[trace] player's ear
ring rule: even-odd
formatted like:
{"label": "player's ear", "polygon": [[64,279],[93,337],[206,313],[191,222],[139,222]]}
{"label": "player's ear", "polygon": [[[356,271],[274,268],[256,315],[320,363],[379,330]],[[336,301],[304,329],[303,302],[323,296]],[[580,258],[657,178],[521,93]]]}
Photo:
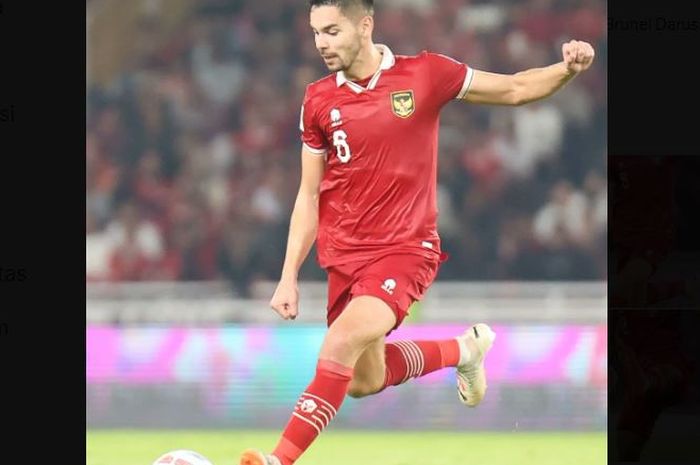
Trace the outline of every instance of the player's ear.
{"label": "player's ear", "polygon": [[373,29],[373,17],[369,15],[366,15],[361,18],[360,23],[360,30],[362,37],[366,39],[371,38]]}

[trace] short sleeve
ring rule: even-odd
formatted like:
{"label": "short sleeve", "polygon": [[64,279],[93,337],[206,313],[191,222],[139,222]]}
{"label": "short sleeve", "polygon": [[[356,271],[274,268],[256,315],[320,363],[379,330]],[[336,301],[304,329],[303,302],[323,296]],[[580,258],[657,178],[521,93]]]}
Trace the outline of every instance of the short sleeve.
{"label": "short sleeve", "polygon": [[466,64],[460,62],[450,57],[438,53],[425,52],[430,67],[431,87],[435,94],[435,98],[444,104],[453,99],[462,99],[467,93],[473,77],[473,69]]}
{"label": "short sleeve", "polygon": [[305,147],[312,153],[322,155],[327,151],[325,138],[319,126],[318,121],[315,115],[316,113],[313,108],[313,104],[308,97],[308,86],[307,88],[303,103],[301,107],[300,116],[299,128],[301,132],[301,140]]}

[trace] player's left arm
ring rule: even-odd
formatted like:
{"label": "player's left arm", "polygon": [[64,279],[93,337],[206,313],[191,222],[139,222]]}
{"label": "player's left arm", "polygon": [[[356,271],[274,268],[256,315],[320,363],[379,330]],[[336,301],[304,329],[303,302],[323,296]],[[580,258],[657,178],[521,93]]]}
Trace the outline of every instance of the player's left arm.
{"label": "player's left arm", "polygon": [[468,90],[462,100],[472,103],[502,105],[520,105],[545,98],[556,92],[579,73],[587,69],[591,66],[595,54],[592,46],[586,42],[572,40],[562,45],[562,51],[563,61],[543,68],[534,68],[508,75],[475,70]]}

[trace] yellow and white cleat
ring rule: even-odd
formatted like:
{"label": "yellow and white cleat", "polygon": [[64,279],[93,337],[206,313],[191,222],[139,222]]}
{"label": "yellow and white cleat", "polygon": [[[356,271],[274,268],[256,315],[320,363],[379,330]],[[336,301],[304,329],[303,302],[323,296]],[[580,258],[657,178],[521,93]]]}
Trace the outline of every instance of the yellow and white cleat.
{"label": "yellow and white cleat", "polygon": [[481,323],[471,327],[463,334],[456,338],[460,346],[460,361],[456,373],[459,398],[462,403],[470,407],[476,407],[483,399],[487,390],[486,375],[484,364],[485,356],[491,348],[496,336],[488,325]]}
{"label": "yellow and white cleat", "polygon": [[282,465],[279,459],[273,455],[264,454],[259,451],[252,449],[247,450],[242,453],[239,465]]}

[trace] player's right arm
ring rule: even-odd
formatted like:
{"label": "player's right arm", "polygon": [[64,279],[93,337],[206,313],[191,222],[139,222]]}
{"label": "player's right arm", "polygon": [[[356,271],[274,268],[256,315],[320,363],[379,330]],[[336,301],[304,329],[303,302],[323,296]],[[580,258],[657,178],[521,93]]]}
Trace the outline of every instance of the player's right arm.
{"label": "player's right arm", "polygon": [[533,68],[513,74],[501,74],[477,70],[444,55],[428,52],[424,56],[429,66],[429,73],[431,77],[433,98],[442,105],[455,98],[469,103],[516,106],[543,99],[555,93],[578,74],[591,66],[595,53],[591,45],[581,41],[572,40],[562,45],[562,62],[540,68]]}
{"label": "player's right arm", "polygon": [[284,319],[295,319],[298,313],[298,290],[297,281],[299,269],[309,253],[315,239],[318,227],[320,186],[323,176],[325,165],[325,158],[322,154],[314,153],[304,144],[301,151],[302,173],[300,185],[291,217],[285,258],[280,281],[270,302],[270,306]]}
{"label": "player's right arm", "polygon": [[593,47],[589,43],[575,40],[562,44],[562,61],[545,67],[530,69],[513,74],[501,74],[475,70],[467,93],[463,96],[463,100],[472,103],[500,105],[521,105],[545,98],[555,93],[579,73],[588,69],[591,65],[595,55]]}

